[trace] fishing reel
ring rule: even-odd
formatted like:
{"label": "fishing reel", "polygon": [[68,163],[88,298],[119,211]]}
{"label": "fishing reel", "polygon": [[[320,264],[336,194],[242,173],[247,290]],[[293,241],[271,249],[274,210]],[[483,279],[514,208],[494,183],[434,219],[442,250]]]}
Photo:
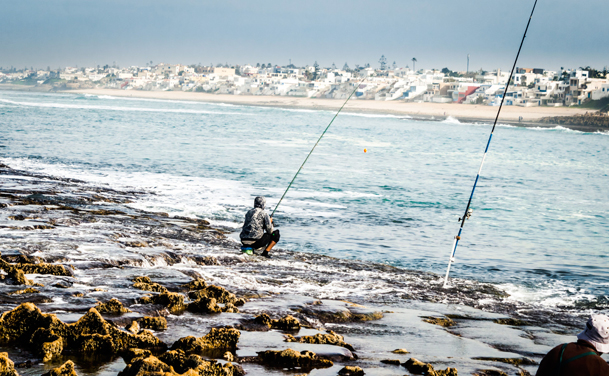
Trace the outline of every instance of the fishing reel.
{"label": "fishing reel", "polygon": [[[465,218],[466,219],[470,219],[470,218],[473,213],[473,209],[469,208],[466,213]],[[458,220],[459,222],[463,220],[464,219],[460,217]]]}

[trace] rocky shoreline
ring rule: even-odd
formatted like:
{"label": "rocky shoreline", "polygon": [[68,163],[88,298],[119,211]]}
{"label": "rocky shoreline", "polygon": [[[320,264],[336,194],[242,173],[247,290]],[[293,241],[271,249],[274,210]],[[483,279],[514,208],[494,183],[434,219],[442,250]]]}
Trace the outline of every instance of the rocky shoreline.
{"label": "rocky shoreline", "polygon": [[[472,374],[485,375],[527,375],[546,350],[577,330],[583,314],[557,310],[545,310],[505,300],[507,294],[488,284],[459,280],[453,288],[443,289],[436,275],[372,264],[278,250],[272,262],[238,253],[238,246],[225,236],[225,231],[201,219],[175,217],[133,209],[128,204],[149,193],[92,186],[86,182],[20,171],[0,164],[0,237],[4,240],[0,250],[0,375],[156,375],[160,374],[219,375],[307,374],[316,375],[394,375],[412,374],[443,375]],[[342,275],[378,272],[378,283],[398,283],[398,290],[363,297],[347,294],[331,297],[318,293],[304,295],[276,292],[272,286],[281,287],[295,270],[286,265],[297,263],[310,265],[305,274],[310,283],[323,285]],[[319,264],[332,263],[335,275],[313,271]],[[229,281],[227,275],[233,273],[237,284]]]}

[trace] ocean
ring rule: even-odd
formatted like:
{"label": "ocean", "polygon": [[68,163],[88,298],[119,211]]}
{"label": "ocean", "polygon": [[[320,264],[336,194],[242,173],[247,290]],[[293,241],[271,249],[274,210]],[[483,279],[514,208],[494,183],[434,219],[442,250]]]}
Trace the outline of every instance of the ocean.
{"label": "ocean", "polygon": [[[74,94],[0,91],[0,162],[13,168],[83,180],[94,185],[147,192],[129,205],[133,208],[203,219],[228,231],[235,244],[245,214],[258,194],[267,198],[268,210],[272,210],[308,152],[333,116],[334,112]],[[406,116],[375,115],[345,112],[340,114],[301,172],[274,217],[282,236],[278,248],[304,254],[320,255],[437,274],[438,281],[445,273],[453,237],[457,231],[492,125],[465,123],[450,118],[444,121],[415,120]],[[511,295],[506,299],[546,308],[558,307],[585,312],[609,309],[609,189],[608,134],[579,132],[563,128],[523,128],[498,124],[472,205],[474,215],[467,220],[450,277],[491,284]],[[316,289],[325,296],[340,296],[340,280],[322,285],[300,281],[285,291],[309,293]],[[373,282],[360,288],[375,289]]]}

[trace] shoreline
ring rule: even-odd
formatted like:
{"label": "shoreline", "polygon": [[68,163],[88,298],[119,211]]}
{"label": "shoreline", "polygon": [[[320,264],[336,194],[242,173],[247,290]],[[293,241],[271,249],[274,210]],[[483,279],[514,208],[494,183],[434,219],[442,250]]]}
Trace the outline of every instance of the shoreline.
{"label": "shoreline", "polygon": [[[79,89],[58,91],[57,93],[102,95],[148,99],[175,100],[210,103],[220,103],[237,105],[330,111],[337,111],[344,102],[344,100],[296,97],[274,96],[248,96],[175,91],[150,91],[107,89]],[[497,112],[497,106],[471,105],[448,103],[409,103],[394,101],[379,101],[351,99],[344,107],[345,112],[402,116],[411,116],[413,120],[442,121],[452,117],[460,122],[477,123],[493,123]],[[542,123],[538,121],[544,117],[584,115],[592,110],[586,109],[563,107],[533,107],[503,106],[498,123],[521,127],[557,128],[556,124]],[[31,87],[12,85],[0,85],[0,90],[47,92],[52,90],[40,87]],[[595,125],[573,125],[565,124],[565,128],[586,132],[595,132],[605,130]],[[522,121],[517,120],[522,116]]]}

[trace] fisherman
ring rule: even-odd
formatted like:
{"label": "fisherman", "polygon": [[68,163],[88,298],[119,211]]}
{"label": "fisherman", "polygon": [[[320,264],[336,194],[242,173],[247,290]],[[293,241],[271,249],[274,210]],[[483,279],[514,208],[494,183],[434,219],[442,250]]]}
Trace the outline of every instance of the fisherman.
{"label": "fisherman", "polygon": [[245,216],[245,221],[240,236],[241,241],[243,245],[242,250],[250,248],[254,250],[265,248],[261,255],[262,257],[270,258],[269,252],[280,239],[280,235],[279,230],[274,229],[273,224],[273,220],[268,213],[264,211],[266,200],[261,196],[255,198],[254,203],[254,208],[248,211]]}
{"label": "fisherman", "polygon": [[593,314],[587,322],[585,330],[577,336],[578,340],[576,343],[571,343],[560,345],[551,350],[542,360],[535,376],[586,376],[590,375],[601,376],[609,376],[609,366],[605,360],[599,356],[600,354],[609,352],[609,317],[601,314]]}

